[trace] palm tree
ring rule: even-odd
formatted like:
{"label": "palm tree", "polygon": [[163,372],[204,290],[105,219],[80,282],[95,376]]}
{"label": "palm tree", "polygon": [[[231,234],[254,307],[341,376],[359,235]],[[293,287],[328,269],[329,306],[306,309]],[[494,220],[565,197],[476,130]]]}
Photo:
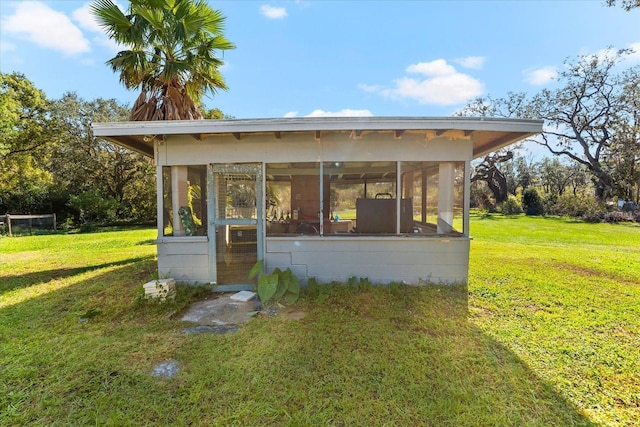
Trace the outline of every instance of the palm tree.
{"label": "palm tree", "polygon": [[209,92],[213,95],[218,89],[227,90],[226,84],[218,69],[224,62],[215,54],[236,47],[222,35],[224,19],[220,11],[211,9],[204,0],[131,0],[127,15],[111,0],[96,0],[91,6],[91,11],[110,38],[129,49],[120,52],[107,62],[113,71],[120,74],[120,80],[127,89],[142,90],[131,111],[131,120],[161,120],[202,119],[199,107],[203,95]]}

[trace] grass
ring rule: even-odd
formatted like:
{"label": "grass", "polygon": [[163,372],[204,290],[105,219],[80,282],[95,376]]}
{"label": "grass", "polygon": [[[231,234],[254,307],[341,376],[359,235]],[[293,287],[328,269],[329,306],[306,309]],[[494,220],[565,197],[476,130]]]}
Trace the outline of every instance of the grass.
{"label": "grass", "polygon": [[[589,224],[561,219],[476,215],[471,222],[473,240],[468,286],[384,287],[330,286],[310,289],[293,309],[308,313],[302,320],[287,320],[286,316],[254,319],[234,335],[184,335],[177,315],[191,300],[199,297],[198,290],[181,286],[178,301],[162,304],[141,303],[140,285],[154,276],[155,264],[154,230],[143,229],[85,234],[0,238],[0,424],[7,425],[156,425],[511,425],[515,426],[634,425],[640,408],[640,226]],[[156,364],[173,359],[181,365],[179,374],[169,380],[150,376]]]}

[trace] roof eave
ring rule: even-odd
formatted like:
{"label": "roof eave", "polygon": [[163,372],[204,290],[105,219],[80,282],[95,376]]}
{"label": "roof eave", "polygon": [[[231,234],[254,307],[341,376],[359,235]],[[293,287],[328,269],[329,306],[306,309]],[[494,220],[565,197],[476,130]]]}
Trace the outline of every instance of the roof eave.
{"label": "roof eave", "polygon": [[237,120],[197,120],[96,123],[92,124],[94,135],[108,140],[153,158],[153,149],[152,142],[167,135],[187,134],[197,137],[227,134],[238,136],[249,133],[276,133],[289,132],[358,131],[398,131],[415,130],[423,131],[462,130],[466,132],[501,132],[505,135],[474,148],[473,157],[476,158],[541,132],[543,122],[539,120],[519,119],[452,117],[358,117],[346,118],[324,117],[318,118],[245,119]]}

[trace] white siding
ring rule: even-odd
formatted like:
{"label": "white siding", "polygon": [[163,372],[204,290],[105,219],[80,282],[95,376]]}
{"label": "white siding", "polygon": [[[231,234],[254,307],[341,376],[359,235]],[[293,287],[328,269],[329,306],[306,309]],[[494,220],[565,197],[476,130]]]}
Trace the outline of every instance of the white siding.
{"label": "white siding", "polygon": [[157,244],[158,250],[158,270],[160,278],[170,277],[179,282],[196,283],[209,283],[209,265],[208,244],[206,238],[190,237],[188,238],[165,238],[158,240]]}
{"label": "white siding", "polygon": [[466,161],[472,158],[472,140],[451,140],[441,137],[426,141],[424,135],[406,134],[399,140],[390,139],[389,135],[375,133],[363,135],[361,139],[350,139],[348,133],[330,132],[322,135],[319,141],[315,140],[310,133],[292,134],[283,134],[281,139],[275,139],[272,134],[246,134],[239,141],[231,136],[219,136],[199,141],[188,135],[174,135],[157,147],[159,165],[199,165],[211,163],[238,163],[261,162],[271,163],[334,161],[414,161],[422,160],[435,161]]}
{"label": "white siding", "polygon": [[315,237],[301,236],[297,238],[266,238],[265,262],[268,272],[277,267],[281,269],[291,268],[302,280],[313,277],[322,282],[345,281],[351,276],[366,278],[375,283],[388,283],[394,281],[403,281],[409,284],[436,283],[466,283],[468,272],[469,238],[380,237],[360,237],[356,238],[342,237]]}

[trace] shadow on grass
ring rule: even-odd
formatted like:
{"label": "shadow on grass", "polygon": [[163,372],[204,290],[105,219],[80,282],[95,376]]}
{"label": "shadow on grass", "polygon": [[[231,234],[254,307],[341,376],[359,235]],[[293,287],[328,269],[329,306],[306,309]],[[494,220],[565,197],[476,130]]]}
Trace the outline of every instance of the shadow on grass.
{"label": "shadow on grass", "polygon": [[147,239],[149,240],[144,240],[137,243],[135,244],[138,246],[155,245],[156,245],[156,239]]}
{"label": "shadow on grass", "polygon": [[154,254],[149,256],[131,258],[114,262],[75,268],[65,268],[41,271],[17,275],[12,275],[4,276],[0,285],[0,295],[11,290],[19,288],[23,288],[47,282],[58,279],[63,279],[97,269],[116,266],[122,266],[155,258]]}
{"label": "shadow on grass", "polygon": [[[249,324],[241,333],[231,337],[195,341],[178,353],[180,360],[189,359],[189,368],[184,380],[190,384],[204,378],[216,386],[204,391],[199,388],[199,399],[204,403],[191,409],[200,416],[196,421],[253,425],[435,425],[476,426],[567,425],[596,426],[575,407],[546,383],[510,350],[471,324],[468,318],[467,287],[428,286],[420,289],[404,287],[395,291],[379,288],[357,293],[335,293],[318,306],[313,295],[306,305],[308,316],[299,321],[260,320]],[[221,354],[207,352],[207,348],[216,347]]]}
{"label": "shadow on grass", "polygon": [[[141,269],[147,262],[124,264],[120,268],[79,283],[23,302],[0,313],[9,321],[0,326],[6,350],[0,359],[8,401],[2,404],[14,412],[6,421],[52,423],[87,424],[89,420],[131,424],[264,425],[400,425],[511,426],[531,425],[596,426],[534,372],[509,349],[469,323],[467,292],[466,286],[378,287],[364,291],[339,289],[320,302],[319,295],[306,295],[296,308],[308,313],[302,320],[285,320],[284,316],[253,320],[234,335],[183,336],[176,332],[180,324],[163,316],[145,316],[146,309],[132,306],[132,281],[144,279]],[[160,381],[149,376],[154,364],[169,359],[176,359],[181,367],[179,377]],[[99,306],[100,314],[85,324],[63,314],[89,310]],[[55,406],[46,402],[56,395]],[[135,311],[129,319],[127,311]]]}
{"label": "shadow on grass", "polygon": [[483,211],[474,211],[470,213],[470,219],[476,221],[488,220],[492,221],[496,221],[509,219],[510,220],[517,219],[524,216],[523,214],[509,215],[498,213],[494,213]]}

